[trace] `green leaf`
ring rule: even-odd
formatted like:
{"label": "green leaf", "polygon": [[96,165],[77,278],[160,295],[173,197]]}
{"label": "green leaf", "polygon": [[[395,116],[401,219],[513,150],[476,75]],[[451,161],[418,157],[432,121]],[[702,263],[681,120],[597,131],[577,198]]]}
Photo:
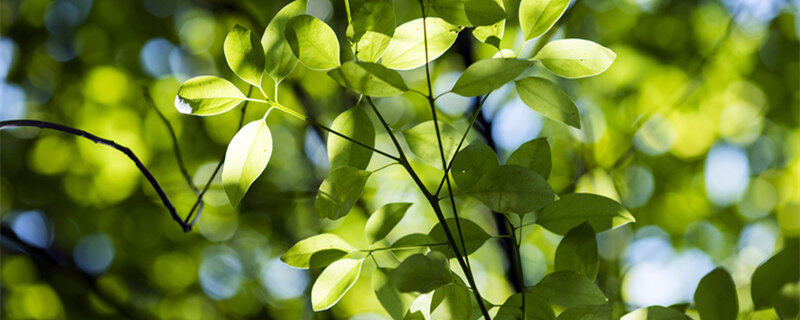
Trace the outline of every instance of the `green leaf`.
{"label": "green leaf", "polygon": [[442,254],[431,250],[427,255],[419,254],[412,255],[407,258],[393,271],[392,280],[400,292],[418,292],[425,293],[452,282],[451,272],[448,259]]}
{"label": "green leaf", "polygon": [[[504,34],[505,24],[506,20],[504,19],[491,25],[487,26],[479,26],[472,30],[472,34],[477,40],[495,47],[495,48],[500,49],[500,43]],[[502,0],[493,0],[504,10],[505,10],[504,5]]]}
{"label": "green leaf", "polygon": [[275,82],[279,82],[287,76],[294,68],[297,63],[297,59],[293,53],[286,39],[286,26],[289,20],[294,17],[305,13],[306,9],[306,0],[297,0],[288,4],[279,11],[273,18],[267,26],[261,40],[261,44],[265,52],[266,63],[265,65],[266,71],[272,78]]}
{"label": "green leaf", "polygon": [[468,67],[459,78],[452,89],[452,92],[460,95],[469,97],[483,95],[501,87],[507,83],[512,81],[526,70],[533,65],[532,61],[509,58],[495,58],[479,60]]}
{"label": "green leaf", "polygon": [[562,15],[568,6],[570,2],[569,0],[523,0],[520,2],[519,15],[520,25],[526,41],[540,36],[549,30]]}
{"label": "green leaf", "polygon": [[226,60],[233,72],[243,80],[255,86],[260,86],[265,64],[265,56],[261,44],[252,32],[248,29],[240,25],[236,24],[233,29],[229,32],[224,42],[224,52]]}
{"label": "green leaf", "polygon": [[[344,166],[349,166],[361,170],[366,169],[372,157],[373,151],[334,134],[329,134],[327,148],[330,164],[332,169]],[[375,141],[375,131],[372,122],[367,114],[361,109],[356,106],[349,109],[343,112],[336,117],[330,127],[336,131],[368,146],[374,147]]]}
{"label": "green leaf", "polygon": [[468,27],[492,25],[506,18],[506,13],[503,6],[492,0],[426,0],[426,7],[432,9],[431,15],[441,18],[454,25]]}
{"label": "green leaf", "polygon": [[581,78],[596,75],[603,72],[612,64],[617,55],[611,50],[591,41],[580,39],[562,39],[547,43],[537,54],[534,59],[541,61],[544,66],[557,75],[567,78]]}
{"label": "green leaf", "polygon": [[783,306],[776,305],[781,299],[781,292],[784,288],[796,283],[800,282],[800,246],[794,244],[786,247],[781,251],[770,258],[756,269],[752,276],[750,289],[754,306],[756,310],[772,307],[775,307],[777,312],[783,316],[782,310],[794,308],[795,312],[789,312],[789,318],[793,318],[796,313],[797,300],[793,302],[794,307],[790,304]]}
{"label": "green leaf", "polygon": [[568,232],[558,245],[555,256],[554,267],[556,271],[573,271],[583,275],[593,281],[597,275],[599,264],[597,243],[594,230],[586,221]]}
{"label": "green leaf", "polygon": [[691,320],[691,318],[678,311],[674,309],[661,306],[649,306],[651,307],[641,308],[622,316],[620,320]]}
{"label": "green leaf", "polygon": [[634,218],[627,209],[617,202],[613,200],[599,195],[582,193],[576,193],[574,194],[567,194],[543,209],[537,218],[537,223],[541,225],[545,228],[555,233],[563,235],[573,228],[587,221],[591,225],[595,232],[600,232],[632,222],[636,222]]}
{"label": "green leaf", "polygon": [[350,36],[356,55],[361,61],[370,62],[375,62],[381,57],[390,43],[395,30],[396,22],[396,17],[392,0],[370,0],[368,1],[350,1],[352,21],[348,29],[348,35],[352,30],[352,36]]}
{"label": "green leaf", "polygon": [[220,114],[230,110],[246,100],[246,96],[232,83],[224,79],[213,76],[200,76],[188,80],[181,85],[178,91],[174,104],[176,108],[180,113],[193,115],[204,116]]}
{"label": "green leaf", "polygon": [[537,138],[524,143],[510,155],[506,163],[509,165],[519,165],[533,170],[546,179],[548,178],[551,170],[551,154],[549,145],[546,138]]}
{"label": "green leaf", "polygon": [[[425,41],[425,37],[423,33],[423,19],[419,18],[403,24],[396,28],[391,42],[381,58],[381,64],[391,69],[405,70],[412,69],[422,66],[426,63]],[[428,53],[428,61],[434,60],[444,53],[455,41],[459,32],[462,28],[450,24],[440,18],[426,18]]]}
{"label": "green leaf", "polygon": [[310,15],[299,15],[289,20],[286,26],[286,38],[293,53],[303,65],[312,70],[325,71],[336,68],[340,65],[340,50],[338,41],[336,36],[332,29],[322,21]]}
{"label": "green leaf", "polygon": [[328,309],[337,303],[344,295],[355,283],[359,276],[363,260],[343,259],[333,263],[323,270],[312,287],[311,294],[312,305],[314,311],[319,311]]}
{"label": "green leaf", "polygon": [[386,97],[401,94],[408,90],[408,88],[402,76],[396,71],[387,68],[379,64],[364,62],[347,61],[339,68],[329,71],[328,75],[343,86],[351,89],[361,94],[374,97]]}
{"label": "green leaf", "polygon": [[232,139],[228,145],[222,170],[222,182],[227,195],[232,205],[237,206],[242,198],[256,178],[258,178],[267,166],[272,152],[273,143],[270,131],[264,119],[260,119],[249,123],[240,129]]}
{"label": "green leaf", "polygon": [[[429,120],[421,123],[405,131],[404,135],[411,150],[422,162],[440,169],[442,169],[441,155],[436,132],[433,121]],[[449,124],[439,121],[438,124],[442,142],[445,158],[447,160],[451,159],[456,150],[462,134]]]}
{"label": "green leaf", "polygon": [[370,216],[366,223],[365,230],[365,234],[368,242],[372,244],[385,238],[404,216],[408,208],[414,203],[404,202],[397,203],[390,203],[382,206]]}
{"label": "green leaf", "polygon": [[571,100],[568,95],[561,90],[556,83],[546,79],[538,77],[529,77],[515,81],[517,91],[521,100],[532,109],[549,118],[576,128],[580,129],[580,115],[577,107]]}
{"label": "green leaf", "polygon": [[369,172],[347,166],[343,166],[335,169],[325,178],[320,187],[315,200],[314,207],[316,212],[322,217],[334,220],[342,217],[348,213],[359,197],[370,174]]}
{"label": "green leaf", "polygon": [[469,319],[472,312],[471,308],[467,308],[471,303],[471,298],[470,293],[466,286],[459,282],[454,282],[438,288],[434,291],[431,301],[430,308],[431,319]]}
{"label": "green leaf", "polygon": [[682,313],[686,313],[686,312],[689,308],[691,304],[689,303],[676,303],[669,306],[668,307],[676,310]]}
{"label": "green leaf", "polygon": [[578,305],[565,310],[556,318],[559,320],[608,320],[612,319],[612,309],[610,305],[606,304],[598,304],[594,305]]}
{"label": "green leaf", "polygon": [[549,204],[555,199],[555,193],[543,178],[530,169],[514,165],[504,165],[496,168],[483,175],[467,193],[480,200],[494,211],[504,213],[515,213],[521,216],[529,212],[540,209]]}
{"label": "green leaf", "polygon": [[391,248],[397,248],[413,246],[424,246],[428,244],[428,237],[426,234],[418,233],[412,233],[404,236],[392,243]]}
{"label": "green leaf", "polygon": [[[528,287],[525,294],[525,320],[551,320],[556,318],[553,310],[550,304],[544,296],[536,290]],[[522,319],[522,293],[518,293],[508,298],[499,309],[494,320],[518,320]]]}
{"label": "green leaf", "polygon": [[379,268],[373,273],[372,282],[372,286],[378,300],[386,312],[390,315],[392,319],[398,320],[403,319],[413,299],[409,299],[409,295],[401,293],[394,284],[391,279],[391,270],[383,268]]}
{"label": "green leaf", "polygon": [[281,257],[281,261],[292,267],[305,269],[314,268],[323,268],[340,259],[346,255],[355,248],[335,234],[323,233],[300,241],[293,246],[285,253]]}
{"label": "green leaf", "polygon": [[736,291],[736,287],[730,274],[724,268],[716,268],[701,279],[694,294],[694,302],[701,319],[706,320],[733,320],[737,319],[738,313],[738,300]]}
{"label": "green leaf", "polygon": [[567,308],[587,304],[603,304],[607,302],[607,298],[594,282],[583,275],[572,271],[558,271],[547,275],[535,286],[551,303]]}
{"label": "green leaf", "polygon": [[[466,247],[466,255],[471,254],[478,250],[487,240],[491,238],[489,234],[484,231],[479,225],[472,221],[467,219],[459,218],[461,229]],[[440,222],[432,228],[428,234],[428,243],[449,243],[445,233],[444,228]],[[457,226],[455,218],[447,218],[446,223],[457,244],[460,253],[464,254],[464,250],[461,244]],[[435,246],[430,249],[445,254],[448,258],[452,258],[456,256],[452,249],[448,246]]]}
{"label": "green leaf", "polygon": [[480,139],[476,139],[465,148],[457,152],[452,164],[451,173],[454,180],[458,186],[463,190],[467,190],[473,186],[484,174],[491,171],[500,166],[497,156],[493,150]]}

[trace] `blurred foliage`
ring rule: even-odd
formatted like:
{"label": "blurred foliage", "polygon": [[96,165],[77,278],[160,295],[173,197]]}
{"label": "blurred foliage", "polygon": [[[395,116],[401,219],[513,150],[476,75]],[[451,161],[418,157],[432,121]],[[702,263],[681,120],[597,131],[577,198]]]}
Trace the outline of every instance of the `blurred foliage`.
{"label": "blurred foliage", "polygon": [[[719,264],[730,271],[739,294],[740,312],[758,320],[778,317],[772,309],[753,312],[749,282],[756,267],[800,236],[800,25],[798,1],[742,1],[588,0],[575,2],[553,38],[587,38],[614,49],[618,58],[609,70],[594,78],[558,82],[581,109],[582,130],[571,128],[542,117],[525,107],[508,86],[491,95],[483,112],[483,128],[503,159],[530,138],[546,137],[554,154],[549,182],[558,193],[591,192],[623,202],[638,222],[597,235],[601,262],[597,280],[619,315],[645,305],[689,302],[700,278]],[[368,182],[361,201],[341,221],[320,220],[313,211],[312,198],[329,169],[324,143],[328,135],[293,118],[275,115],[268,120],[275,146],[269,168],[255,181],[237,209],[230,206],[220,181],[215,181],[204,198],[204,210],[194,231],[185,235],[169,217],[153,191],[130,161],[117,151],[63,133],[30,129],[3,130],[0,140],[0,210],[3,224],[2,315],[11,319],[154,317],[171,318],[379,319],[385,317],[366,276],[329,312],[311,314],[310,283],[319,273],[288,268],[277,257],[300,239],[324,232],[336,234],[352,244],[366,246],[363,229],[369,214],[387,202],[420,200],[421,196],[399,165],[386,168]],[[210,117],[182,117],[172,105],[179,83],[196,75],[213,74],[236,80],[222,56],[224,36],[238,23],[261,34],[270,18],[285,4],[279,1],[93,0],[4,0],[0,6],[0,120],[21,118],[40,119],[80,128],[130,147],[152,172],[183,215],[196,200],[179,171],[166,128],[142,94],[143,86],[175,128],[189,173],[199,188],[206,182],[238,127],[239,111]],[[324,73],[298,66],[278,88],[281,103],[328,124],[357,99]],[[478,287],[488,301],[499,305],[514,293],[501,243],[490,240],[471,257]],[[462,31],[455,46],[433,64],[434,92],[447,91],[468,63],[493,56],[497,50]],[[534,285],[554,269],[555,251],[561,237],[536,226],[526,230],[521,249],[527,285]],[[405,129],[431,117],[425,100],[409,92],[399,97],[378,99],[378,108],[395,129]],[[347,19],[342,1],[309,0],[309,13],[328,23],[338,35],[345,35]],[[428,208],[417,203],[391,237],[429,230],[437,222]],[[524,41],[517,19],[509,19],[501,46],[530,57],[542,43]],[[463,128],[472,100],[448,93],[438,103],[448,120]],[[459,199],[462,215],[485,226],[495,225],[486,208],[473,199]],[[416,1],[394,0],[398,24],[418,18],[419,7]],[[403,73],[411,89],[425,87],[425,70],[417,69]],[[437,183],[438,171],[420,163],[417,169],[426,183]],[[251,103],[244,121],[259,119],[266,107]],[[392,146],[387,135],[379,133],[375,146],[386,151]],[[517,17],[518,1],[506,1],[509,17]],[[370,170],[390,163],[374,156]],[[19,244],[4,238],[12,229],[19,237]],[[247,83],[237,79],[235,84],[246,93]]]}

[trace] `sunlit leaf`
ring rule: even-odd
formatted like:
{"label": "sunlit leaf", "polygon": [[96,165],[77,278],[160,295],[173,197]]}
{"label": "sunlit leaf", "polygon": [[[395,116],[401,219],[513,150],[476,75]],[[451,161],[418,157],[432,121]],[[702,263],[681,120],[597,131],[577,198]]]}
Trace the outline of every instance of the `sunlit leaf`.
{"label": "sunlit leaf", "polygon": [[267,166],[272,152],[273,143],[270,131],[264,119],[260,119],[249,123],[241,128],[232,139],[228,145],[222,170],[222,182],[228,198],[233,205],[237,206],[242,198],[256,178],[258,178]]}
{"label": "sunlit leaf", "polygon": [[180,113],[203,116],[214,115],[226,112],[235,107],[245,100],[246,96],[234,85],[230,82],[224,79],[213,76],[200,76],[188,80],[181,85],[174,102],[175,107]]}
{"label": "sunlit leaf", "polygon": [[[426,63],[425,40],[423,25],[423,19],[419,18],[403,24],[396,28],[394,35],[388,47],[381,58],[381,63],[388,68],[402,70],[414,69],[423,65]],[[434,60],[444,53],[455,41],[459,32],[462,28],[450,24],[440,18],[427,18],[425,24],[427,28],[428,60]]]}
{"label": "sunlit leaf", "polygon": [[608,320],[612,319],[612,307],[607,304],[598,304],[594,305],[580,305],[569,308],[563,311],[557,318],[559,320]]}
{"label": "sunlit leaf", "polygon": [[694,300],[696,308],[702,320],[733,320],[737,319],[738,313],[738,301],[736,287],[730,274],[724,268],[717,268],[704,276],[700,281],[694,294]]}
{"label": "sunlit leaf", "polygon": [[573,307],[578,305],[593,304],[603,304],[607,302],[606,297],[600,289],[594,282],[583,275],[572,271],[559,271],[546,275],[535,287],[552,303],[567,308]]}
{"label": "sunlit leaf", "polygon": [[580,115],[577,107],[571,100],[568,95],[561,90],[556,83],[544,78],[536,77],[529,77],[515,81],[517,91],[521,100],[532,109],[549,118],[574,127],[580,129]]}
{"label": "sunlit leaf", "polygon": [[299,15],[289,20],[286,26],[286,38],[293,53],[303,65],[312,70],[325,71],[338,67],[340,64],[340,50],[338,41],[336,35],[330,27],[322,21],[310,15]]}
{"label": "sunlit leaf", "polygon": [[[525,320],[550,320],[555,319],[555,314],[550,304],[542,294],[533,288],[528,288],[525,293]],[[517,293],[508,298],[500,307],[494,320],[518,320],[522,319],[522,293]]]}
{"label": "sunlit leaf", "polygon": [[320,217],[337,220],[347,214],[358,199],[370,174],[370,172],[347,166],[343,166],[335,169],[323,180],[315,199],[314,208]]}
{"label": "sunlit leaf", "polygon": [[525,142],[510,155],[506,163],[509,165],[519,165],[533,170],[546,179],[548,178],[551,170],[551,157],[550,148],[546,138],[537,138],[532,140]]}
{"label": "sunlit leaf", "polygon": [[261,40],[261,44],[265,52],[266,61],[265,70],[272,78],[276,83],[285,78],[294,68],[297,63],[297,59],[293,53],[286,39],[285,33],[287,24],[290,19],[294,17],[305,13],[306,9],[306,0],[297,0],[288,4],[279,11],[273,18],[267,26]]}
{"label": "sunlit leaf", "polygon": [[370,0],[368,1],[350,1],[352,21],[347,33],[352,32],[351,39],[356,55],[361,61],[370,62],[375,62],[381,57],[391,41],[396,25],[396,17],[392,0]]}
{"label": "sunlit leaf", "polygon": [[415,254],[407,258],[393,271],[392,280],[400,292],[418,292],[425,293],[452,282],[448,259],[443,254],[433,251],[426,255],[420,254]]}
{"label": "sunlit leaf", "polygon": [[498,58],[496,59],[485,59],[475,62],[466,69],[459,78],[452,89],[452,92],[467,97],[483,95],[501,87],[507,83],[512,81],[527,69],[533,65],[532,61],[509,58]]}
{"label": "sunlit leaf", "polygon": [[470,188],[485,174],[500,166],[497,156],[493,150],[480,139],[476,139],[465,148],[457,152],[452,165],[451,172],[452,176],[459,188],[466,191]]}
{"label": "sunlit leaf", "polygon": [[[466,247],[466,255],[471,254],[478,250],[487,240],[491,238],[489,234],[475,222],[463,218],[459,218],[460,225]],[[440,222],[432,228],[428,235],[428,243],[448,243],[448,239],[445,233],[444,228]],[[461,245],[458,226],[455,218],[447,218],[446,221],[448,228],[456,242],[460,253],[463,255],[465,253],[464,249]],[[452,258],[456,256],[454,251],[448,246],[435,246],[430,249],[445,254],[448,258]]]}
{"label": "sunlit leaf", "polygon": [[[800,282],[800,247],[796,244],[790,244],[758,267],[754,272],[752,276],[750,289],[753,302],[756,310],[765,308],[774,307],[781,316],[790,316],[787,318],[792,318],[797,315],[797,306],[799,302],[797,300],[784,302],[781,296],[784,288]],[[778,303],[778,302],[786,303],[784,305]]]}
{"label": "sunlit leaf", "polygon": [[554,266],[556,271],[572,271],[584,275],[589,279],[594,280],[597,274],[599,265],[597,241],[592,226],[585,222],[567,232],[559,244],[556,251]]}
{"label": "sunlit leaf", "polygon": [[569,5],[570,0],[522,0],[520,3],[519,14],[520,25],[526,41],[540,36],[549,30],[561,16]]}
{"label": "sunlit leaf", "polygon": [[470,27],[477,26],[486,26],[494,24],[506,18],[504,7],[493,0],[425,0],[425,6],[433,11],[428,14],[441,18],[454,25]]}
{"label": "sunlit leaf", "polygon": [[691,318],[674,309],[661,306],[649,306],[651,307],[641,308],[631,312],[621,317],[620,320],[690,320]]}
{"label": "sunlit leaf", "polygon": [[[327,147],[328,155],[331,167],[333,169],[343,166],[348,166],[362,170],[367,168],[372,157],[373,151],[334,134],[329,134]],[[335,118],[331,126],[332,129],[359,142],[374,148],[375,140],[375,131],[372,122],[367,114],[363,110],[356,106],[344,111]]]}
{"label": "sunlit leaf", "polygon": [[246,28],[236,24],[233,29],[229,32],[224,42],[224,52],[226,60],[232,71],[243,80],[255,86],[260,86],[265,64],[265,56],[261,44],[252,32]]}
{"label": "sunlit leaf", "polygon": [[340,259],[346,255],[355,248],[335,234],[325,233],[307,238],[297,243],[281,256],[281,260],[288,265],[293,267],[306,269],[311,268],[323,268]]}
{"label": "sunlit leaf", "polygon": [[389,233],[401,220],[412,203],[406,202],[400,202],[396,203],[390,203],[382,206],[370,216],[366,223],[365,230],[367,241],[371,244],[376,242],[385,238]]}
{"label": "sunlit leaf", "polygon": [[[434,122],[429,120],[421,123],[405,131],[404,135],[411,150],[421,161],[427,164],[442,169],[441,155]],[[438,125],[445,157],[446,160],[451,159],[461,137],[461,133],[449,124],[439,121]]]}
{"label": "sunlit leaf", "polygon": [[[505,24],[506,20],[504,19],[491,25],[485,26],[479,26],[473,29],[472,32],[473,36],[479,41],[493,46],[496,48],[500,49],[500,43],[503,37],[505,28]],[[502,8],[505,10],[505,8],[502,0],[493,0]]]}
{"label": "sunlit leaf", "polygon": [[386,312],[390,315],[392,319],[399,320],[403,319],[413,299],[411,299],[409,294],[401,293],[394,284],[391,279],[391,270],[381,268],[377,268],[373,274],[372,281],[372,286],[378,300]]}
{"label": "sunlit leaf", "polygon": [[471,302],[470,292],[465,285],[459,282],[454,282],[437,288],[433,293],[430,306],[431,319],[469,319],[472,309],[464,306],[469,306]]}
{"label": "sunlit leaf", "polygon": [[333,263],[323,270],[313,285],[311,292],[311,299],[314,312],[328,309],[337,303],[344,295],[355,283],[359,276],[363,260],[343,259]]}
{"label": "sunlit leaf", "polygon": [[588,221],[596,233],[600,232],[632,222],[636,222],[634,218],[627,209],[617,202],[613,200],[599,195],[582,193],[566,194],[542,210],[537,218],[537,223],[541,225],[545,228],[555,233],[563,235],[573,228],[583,223]]}
{"label": "sunlit leaf", "polygon": [[329,71],[328,75],[343,86],[365,95],[375,97],[386,97],[401,94],[408,90],[408,88],[402,76],[396,71],[387,68],[379,64],[363,62],[348,61],[339,68]]}
{"label": "sunlit leaf", "polygon": [[467,193],[481,201],[494,211],[504,213],[512,213],[523,215],[546,206],[555,200],[555,193],[543,178],[532,170],[517,165],[504,165],[491,170],[481,177]]}
{"label": "sunlit leaf", "polygon": [[615,59],[616,55],[613,51],[609,49],[591,41],[580,39],[562,39],[547,43],[536,55],[534,59],[541,61],[544,66],[557,75],[567,78],[578,78],[587,77],[599,74],[608,69]]}

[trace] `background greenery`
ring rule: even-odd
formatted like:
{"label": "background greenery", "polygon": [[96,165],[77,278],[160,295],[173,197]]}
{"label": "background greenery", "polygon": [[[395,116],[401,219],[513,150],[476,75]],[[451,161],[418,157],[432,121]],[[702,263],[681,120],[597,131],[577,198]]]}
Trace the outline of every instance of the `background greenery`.
{"label": "background greenery", "polygon": [[[524,105],[509,86],[489,96],[480,130],[503,158],[529,138],[547,137],[553,152],[553,170],[548,180],[557,193],[593,192],[618,200],[631,210],[638,222],[599,234],[600,264],[599,285],[617,308],[631,310],[643,305],[689,302],[699,279],[719,264],[731,272],[739,292],[741,312],[749,314],[749,278],[758,265],[800,235],[800,173],[798,1],[732,1],[587,0],[575,2],[553,38],[585,38],[614,49],[617,59],[607,72],[589,79],[560,81],[583,114],[581,131],[542,117]],[[4,130],[1,137],[0,202],[4,237],[1,266],[3,317],[14,318],[115,318],[121,315],[170,318],[380,319],[384,317],[366,276],[330,311],[312,314],[308,295],[315,272],[296,270],[284,265],[277,257],[299,240],[322,232],[335,233],[353,244],[365,244],[363,229],[368,214],[386,202],[417,201],[393,238],[409,232],[427,233],[436,220],[400,166],[387,167],[368,182],[362,199],[345,219],[321,221],[313,210],[313,195],[328,171],[324,132],[278,113],[267,119],[276,145],[268,168],[234,210],[218,181],[206,195],[203,213],[194,231],[186,234],[171,220],[151,188],[127,158],[115,150],[57,132],[26,129]],[[231,79],[247,93],[247,85],[228,70],[222,52],[224,37],[237,22],[260,34],[273,14],[285,4],[279,1],[179,1],[8,0],[0,3],[0,120],[23,118],[41,119],[80,128],[130,147],[152,171],[182,214],[189,211],[195,196],[179,172],[167,130],[141,90],[148,91],[177,132],[184,161],[197,186],[205,183],[239,123],[239,111],[204,118],[182,116],[172,106],[179,83],[195,75],[212,74]],[[355,103],[356,96],[341,88],[328,75],[298,66],[280,88],[281,103],[326,123]],[[500,305],[515,289],[508,279],[505,251],[498,240],[489,241],[470,258],[479,288],[487,300]],[[433,64],[434,92],[448,91],[468,63],[494,55],[496,50],[463,31],[453,47]],[[554,251],[561,237],[537,227],[525,228],[522,250],[527,285],[534,285],[553,267]],[[425,100],[409,92],[402,96],[377,100],[381,112],[397,130],[431,117]],[[342,1],[310,0],[309,13],[328,23],[343,42],[347,21]],[[475,100],[449,94],[439,99],[440,110],[454,121],[470,111]],[[517,19],[510,18],[502,45],[530,57],[537,41],[523,45]],[[475,200],[459,199],[461,214],[486,226],[495,226],[487,210]],[[420,17],[417,1],[395,0],[398,24]],[[426,86],[423,68],[402,73],[412,89]],[[245,121],[260,118],[266,107],[251,103]],[[377,148],[391,150],[389,137],[378,130]],[[769,309],[753,315],[767,319],[776,317]],[[376,155],[369,169],[387,164]],[[518,8],[517,1],[505,1],[505,8]],[[431,166],[429,178],[439,177]],[[7,237],[17,233],[18,243]]]}

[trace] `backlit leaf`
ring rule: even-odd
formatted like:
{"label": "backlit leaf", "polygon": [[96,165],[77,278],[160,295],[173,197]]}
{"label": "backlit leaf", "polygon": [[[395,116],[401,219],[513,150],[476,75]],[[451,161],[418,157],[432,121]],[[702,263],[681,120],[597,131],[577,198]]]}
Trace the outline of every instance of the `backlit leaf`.
{"label": "backlit leaf", "polygon": [[273,143],[270,131],[264,119],[260,119],[249,123],[240,129],[230,142],[227,149],[222,170],[222,182],[227,195],[232,205],[237,206],[242,198],[256,178],[258,178],[267,166],[272,152]]}
{"label": "backlit leaf", "polygon": [[540,36],[549,30],[561,16],[569,5],[570,0],[522,0],[520,3],[519,14],[520,25],[526,41]]}
{"label": "backlit leaf", "polygon": [[547,275],[535,286],[551,303],[567,308],[573,307],[578,305],[593,304],[605,304],[607,300],[604,294],[594,282],[583,275],[572,271],[558,271]]}
{"label": "backlit leaf", "polygon": [[569,308],[563,311],[557,318],[559,320],[612,320],[612,307],[607,304],[597,304],[595,305],[580,305]]}
{"label": "backlit leaf", "polygon": [[696,308],[702,320],[733,320],[737,319],[738,313],[738,301],[736,287],[730,274],[724,268],[717,268],[704,276],[700,281],[694,294],[694,300]]}
{"label": "backlit leaf", "polygon": [[531,61],[509,58],[496,58],[479,60],[468,67],[459,78],[452,89],[452,92],[460,95],[469,97],[483,95],[501,87],[507,83],[512,81],[527,69],[533,65]]}
{"label": "backlit leaf", "polygon": [[[466,247],[466,255],[471,254],[478,250],[487,240],[491,238],[489,234],[475,222],[463,218],[459,218],[461,229]],[[440,222],[434,226],[430,231],[428,235],[428,243],[448,243],[448,239],[444,231],[444,228]],[[447,218],[446,221],[448,228],[455,240],[461,254],[465,252],[461,244],[458,229],[455,218]],[[445,254],[448,258],[452,258],[456,256],[452,249],[448,246],[435,246],[430,249]]]}
{"label": "backlit leaf", "polygon": [[574,228],[567,233],[558,245],[556,252],[554,266],[556,271],[572,271],[584,275],[589,279],[594,280],[597,274],[599,265],[597,241],[592,226],[586,222]]}
{"label": "backlit leaf", "polygon": [[493,0],[426,0],[425,6],[433,10],[428,13],[434,16],[439,17],[454,25],[470,27],[477,26],[486,26],[494,24],[506,18],[504,7]]}
{"label": "backlit leaf", "polygon": [[[404,135],[411,150],[423,163],[442,169],[442,163],[440,150],[436,132],[433,121],[429,120],[421,123],[405,131]],[[456,150],[462,134],[449,124],[439,121],[438,124],[442,142],[445,158],[447,160],[451,159]]]}
{"label": "backlit leaf", "polygon": [[411,294],[401,293],[394,284],[391,279],[391,270],[381,268],[377,268],[373,274],[372,281],[372,286],[378,300],[388,314],[395,320],[402,320],[414,299],[409,295]]}
{"label": "backlit leaf", "polygon": [[[425,39],[423,25],[423,19],[419,18],[403,24],[396,28],[394,35],[388,47],[381,58],[381,64],[391,69],[405,70],[412,69],[422,66],[426,63],[425,46]],[[440,56],[453,44],[462,28],[450,24],[440,18],[426,18],[426,23],[427,29],[428,61],[432,61]]]}
{"label": "backlit leaf", "polygon": [[343,166],[335,169],[323,180],[315,199],[314,208],[320,217],[326,218],[334,220],[342,217],[347,214],[358,199],[370,174],[370,172],[347,166]]}
{"label": "backlit leaf", "polygon": [[470,188],[485,174],[500,166],[497,156],[493,150],[480,139],[476,139],[465,148],[457,152],[452,165],[451,172],[452,176],[459,188],[466,191]]}
{"label": "backlit leaf", "polygon": [[311,268],[321,268],[327,266],[343,257],[355,248],[335,234],[323,233],[300,241],[293,246],[285,253],[281,256],[281,260],[288,265],[293,267],[306,269]]}
{"label": "backlit leaf", "polygon": [[796,244],[790,244],[758,267],[753,273],[751,281],[751,295],[756,310],[772,307],[775,307],[777,312],[783,316],[794,317],[796,313],[798,301],[789,302],[786,306],[776,305],[781,299],[781,292],[784,288],[800,282],[800,247]]}
{"label": "backlit leaf", "polygon": [[[550,304],[542,294],[533,288],[528,288],[525,293],[525,320],[551,320],[555,319],[555,314]],[[494,320],[518,320],[522,319],[522,293],[517,293],[508,298],[499,309],[497,314]]]}
{"label": "backlit leaf", "polygon": [[543,178],[530,169],[514,165],[504,165],[496,168],[483,175],[467,193],[481,201],[494,211],[504,213],[514,213],[521,215],[540,209],[551,203],[555,198],[555,193]]}
{"label": "backlit leaf", "polygon": [[245,81],[255,86],[260,86],[261,80],[265,65],[265,57],[261,44],[252,32],[246,28],[237,24],[228,34],[224,42],[224,52],[227,63],[235,74]]}
{"label": "backlit leaf", "polygon": [[[506,18],[491,25],[485,26],[479,26],[473,29],[472,32],[473,35],[477,40],[500,49],[500,43],[502,39],[504,34]],[[493,0],[502,8],[505,10],[505,8],[502,0]]]}
{"label": "backlit leaf", "polygon": [[387,68],[379,64],[373,63],[363,62],[347,61],[339,68],[329,71],[328,75],[343,86],[365,95],[375,97],[386,97],[401,94],[408,90],[408,88],[402,76],[396,71]]}
{"label": "backlit leaf", "polygon": [[691,318],[674,309],[661,306],[649,306],[651,307],[641,308],[631,312],[621,317],[620,320],[690,320]]}
{"label": "backlit leaf", "polygon": [[390,203],[382,206],[370,216],[366,223],[365,230],[367,241],[371,244],[376,242],[385,238],[389,233],[402,219],[408,209],[413,204],[408,202],[399,202],[397,203]]}
{"label": "backlit leaf", "polygon": [[312,70],[325,71],[336,68],[340,65],[340,50],[338,41],[336,35],[330,27],[322,21],[310,15],[299,15],[289,20],[286,26],[286,38],[293,53],[303,65]]}
{"label": "backlit leaf", "polygon": [[[327,146],[328,155],[331,167],[333,169],[343,166],[349,166],[358,169],[366,169],[372,157],[373,151],[334,134],[329,134]],[[336,117],[331,125],[332,129],[370,147],[374,147],[375,141],[375,131],[372,122],[367,114],[363,110],[356,106],[349,109],[343,112]]]}
{"label": "backlit leaf", "polygon": [[517,91],[521,100],[532,109],[545,116],[551,119],[574,127],[580,129],[580,115],[576,106],[571,100],[568,95],[561,90],[556,83],[544,78],[536,77],[529,77],[515,81]]}
{"label": "backlit leaf", "polygon": [[333,263],[323,270],[315,282],[312,288],[311,293],[312,306],[314,311],[319,311],[328,309],[337,303],[344,295],[355,283],[359,276],[363,260],[343,259]]}
{"label": "backlit leaf", "polygon": [[470,305],[471,301],[470,293],[466,286],[459,282],[454,282],[438,288],[433,292],[430,307],[431,319],[468,319],[471,314],[471,308],[464,307]]}
{"label": "backlit leaf", "polygon": [[448,260],[443,254],[433,251],[426,255],[420,254],[415,254],[407,258],[393,271],[392,280],[400,292],[418,292],[425,293],[452,282],[452,278]]}
{"label": "backlit leaf", "polygon": [[551,154],[549,145],[546,138],[537,138],[532,140],[525,142],[510,155],[506,163],[510,165],[519,165],[533,170],[546,179],[548,178],[551,170]]}
{"label": "backlit leaf", "polygon": [[595,232],[600,232],[632,222],[636,222],[634,218],[627,209],[617,202],[613,200],[599,195],[582,193],[566,194],[542,210],[537,218],[537,223],[541,225],[545,228],[555,233],[563,235],[573,228],[583,223],[588,221]]}
{"label": "backlit leaf", "polygon": [[293,53],[286,39],[285,33],[287,24],[290,19],[306,12],[306,0],[297,0],[288,4],[279,11],[273,18],[267,26],[261,40],[261,44],[265,52],[266,63],[265,70],[272,78],[275,82],[279,82],[287,76],[294,68],[297,63],[297,59]]}
{"label": "backlit leaf", "polygon": [[562,39],[547,43],[536,55],[534,59],[541,61],[544,66],[557,75],[567,78],[580,78],[592,76],[603,72],[612,64],[617,55],[611,50],[591,41],[580,39]]}
{"label": "backlit leaf", "polygon": [[370,62],[375,62],[381,57],[390,43],[396,27],[396,17],[392,0],[370,0],[368,1],[350,1],[352,21],[348,32],[352,31],[351,39],[356,55],[361,61]]}
{"label": "backlit leaf", "polygon": [[203,116],[214,115],[226,112],[235,107],[245,100],[246,96],[234,85],[230,82],[224,79],[213,76],[200,76],[188,80],[181,85],[174,102],[175,107],[180,113]]}

